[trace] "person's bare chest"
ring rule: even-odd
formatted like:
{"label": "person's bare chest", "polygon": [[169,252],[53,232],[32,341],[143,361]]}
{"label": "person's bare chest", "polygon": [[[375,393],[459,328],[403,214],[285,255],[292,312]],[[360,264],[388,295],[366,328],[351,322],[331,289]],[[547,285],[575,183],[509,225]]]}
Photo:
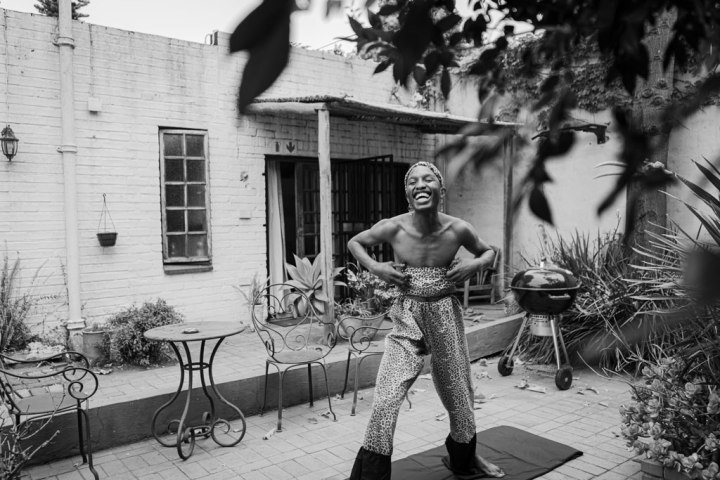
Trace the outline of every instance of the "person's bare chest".
{"label": "person's bare chest", "polygon": [[403,263],[409,266],[436,266],[441,267],[448,266],[455,256],[459,248],[457,237],[452,231],[446,230],[445,231],[432,234],[420,234],[416,232],[403,231],[398,233],[392,243],[396,261]]}

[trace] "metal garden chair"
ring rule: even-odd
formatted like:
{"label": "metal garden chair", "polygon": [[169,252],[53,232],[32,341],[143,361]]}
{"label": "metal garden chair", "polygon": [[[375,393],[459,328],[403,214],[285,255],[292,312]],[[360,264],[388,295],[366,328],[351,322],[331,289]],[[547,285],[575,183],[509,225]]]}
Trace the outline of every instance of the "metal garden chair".
{"label": "metal garden chair", "polygon": [[473,278],[466,280],[458,292],[463,294],[463,308],[468,309],[470,300],[488,300],[492,303],[495,303],[496,299],[495,289],[493,283],[493,278],[498,272],[500,263],[501,249],[492,246],[495,254],[493,265],[476,273]]}
{"label": "metal garden chair", "polygon": [[336,416],[332,409],[330,394],[324,359],[333,350],[337,339],[334,325],[328,326],[321,323],[310,302],[305,295],[284,284],[275,284],[263,288],[255,298],[255,303],[265,307],[253,309],[251,317],[255,330],[265,346],[267,355],[266,362],[264,395],[260,414],[263,414],[266,405],[269,368],[271,364],[278,372],[278,409],[277,432],[282,431],[283,381],[286,373],[293,368],[307,366],[310,404],[313,407],[312,365],[316,364],[322,369],[325,381],[329,411],[335,421]]}
{"label": "metal garden chair", "polygon": [[88,360],[79,352],[66,352],[43,358],[19,359],[0,354],[0,398],[7,409],[17,429],[28,421],[47,419],[59,414],[75,411],[77,418],[79,446],[83,462],[88,464],[90,471],[96,480],[100,477],[93,465],[91,440],[87,409],[89,399],[94,395],[98,387],[98,378],[89,368]]}

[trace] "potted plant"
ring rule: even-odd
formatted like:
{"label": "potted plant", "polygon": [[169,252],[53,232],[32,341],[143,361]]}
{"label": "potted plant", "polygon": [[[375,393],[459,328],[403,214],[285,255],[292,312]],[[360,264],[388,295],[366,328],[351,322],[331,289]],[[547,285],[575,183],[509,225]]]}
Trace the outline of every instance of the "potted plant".
{"label": "potted plant", "polygon": [[354,299],[367,313],[367,315],[373,315],[381,313],[387,314],[395,299],[401,294],[396,286],[389,284],[370,272],[361,268],[354,264],[349,264],[346,270],[347,286],[349,287],[351,294],[350,298]]}
{"label": "potted plant", "polygon": [[[117,233],[106,202],[106,194],[103,193],[103,206],[98,227],[98,231],[96,235],[98,239],[100,246],[104,247],[113,246],[115,245],[117,237]],[[111,229],[108,229],[107,221],[110,220]],[[102,224],[102,231],[100,228]]]}
{"label": "potted plant", "polygon": [[264,321],[267,316],[267,307],[260,296],[263,289],[269,284],[269,279],[259,273],[255,273],[248,285],[244,287],[238,286],[233,286],[244,298],[248,307],[250,315],[254,313],[256,318]]}
{"label": "potted plant", "polygon": [[108,334],[108,330],[105,324],[93,323],[89,326],[82,330],[83,353],[87,357],[91,364],[95,364],[105,357],[105,345]]}
{"label": "potted plant", "polygon": [[390,285],[368,271],[360,268],[354,264],[349,264],[345,270],[350,296],[336,303],[336,314],[341,337],[348,338],[355,329],[362,327],[368,327],[379,328],[387,317],[390,307],[399,294],[397,287]]}
{"label": "potted plant", "polygon": [[[309,308],[319,315],[323,315],[329,300],[323,290],[322,267],[321,262],[322,254],[319,253],[312,263],[307,257],[301,258],[294,254],[295,266],[286,262],[286,269],[290,279],[286,283],[296,291],[304,295],[293,295],[292,291],[288,296],[299,316],[307,314]],[[335,279],[344,269],[344,267],[334,268],[332,278]],[[334,281],[334,286],[344,286],[345,284],[339,281]]]}

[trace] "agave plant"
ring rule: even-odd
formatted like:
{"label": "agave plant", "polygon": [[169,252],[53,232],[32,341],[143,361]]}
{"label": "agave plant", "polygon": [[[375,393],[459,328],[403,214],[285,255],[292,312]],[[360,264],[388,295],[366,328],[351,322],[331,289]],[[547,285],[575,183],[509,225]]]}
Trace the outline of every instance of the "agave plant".
{"label": "agave plant", "polygon": [[[322,263],[321,265],[322,254],[320,252],[312,262],[306,257],[301,258],[294,254],[295,266],[286,262],[286,269],[290,279],[285,283],[304,295],[289,295],[299,314],[304,314],[311,307],[313,312],[321,315],[325,313],[325,309],[329,299],[324,292],[324,283],[322,277]],[[333,270],[331,279],[335,279],[345,267],[338,267]],[[343,286],[344,282],[334,281],[334,286]],[[311,305],[306,305],[308,301]]]}

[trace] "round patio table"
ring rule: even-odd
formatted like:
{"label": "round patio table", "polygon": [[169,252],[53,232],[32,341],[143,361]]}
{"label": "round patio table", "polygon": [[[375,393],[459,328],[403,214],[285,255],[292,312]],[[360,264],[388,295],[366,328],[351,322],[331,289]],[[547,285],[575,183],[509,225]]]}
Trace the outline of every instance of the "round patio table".
{"label": "round patio table", "polygon": [[[216,387],[213,377],[213,362],[217,351],[224,338],[238,334],[245,330],[246,326],[232,322],[209,321],[207,322],[191,322],[161,326],[146,331],[144,335],[148,340],[169,342],[177,357],[180,365],[180,380],[179,385],[173,397],[154,412],[151,425],[152,434],[161,445],[168,447],[176,447],[180,458],[186,460],[192,455],[197,437],[212,438],[217,444],[227,447],[237,445],[245,435],[246,423],[242,411],[223,397]],[[171,420],[167,426],[167,432],[174,434],[176,428],[176,438],[174,442],[170,442],[160,436],[155,425],[161,412],[170,407],[180,395],[185,384],[185,371],[189,372],[184,409],[180,418]],[[200,372],[202,391],[209,402],[210,410],[203,412],[201,424],[188,425],[187,421],[190,411],[193,383],[193,375],[195,371]],[[218,416],[213,397],[210,392],[221,402],[236,412],[242,423],[242,429],[235,428],[226,420]],[[189,344],[193,342],[200,342],[199,358],[194,362]],[[216,341],[208,360],[205,361],[205,344],[212,339]],[[178,345],[182,345],[183,356]]]}

